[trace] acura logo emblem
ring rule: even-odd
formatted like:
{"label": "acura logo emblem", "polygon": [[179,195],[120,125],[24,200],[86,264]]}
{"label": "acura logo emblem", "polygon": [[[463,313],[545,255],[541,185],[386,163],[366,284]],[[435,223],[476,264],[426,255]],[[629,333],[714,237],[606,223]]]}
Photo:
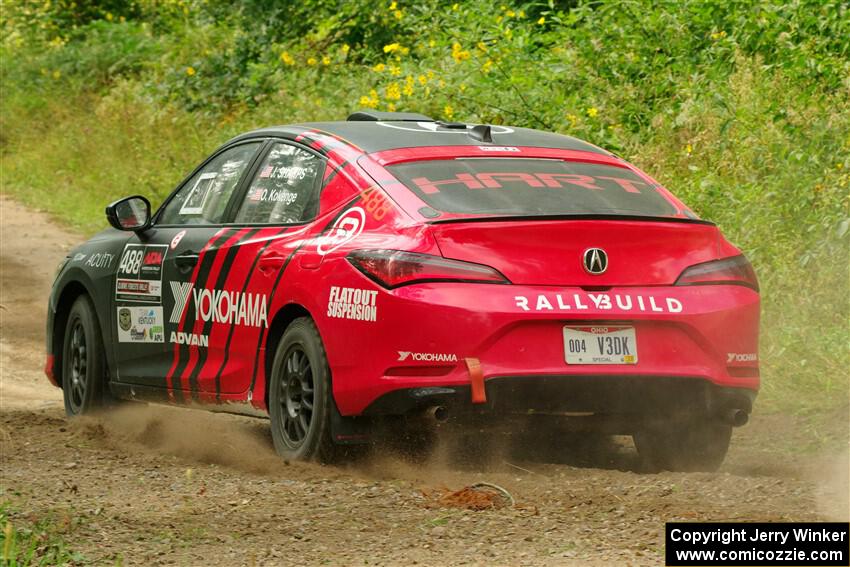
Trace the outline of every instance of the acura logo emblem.
{"label": "acura logo emblem", "polygon": [[586,271],[591,274],[598,275],[603,273],[607,270],[608,264],[608,258],[606,252],[599,248],[590,248],[585,251],[583,257],[583,265]]}

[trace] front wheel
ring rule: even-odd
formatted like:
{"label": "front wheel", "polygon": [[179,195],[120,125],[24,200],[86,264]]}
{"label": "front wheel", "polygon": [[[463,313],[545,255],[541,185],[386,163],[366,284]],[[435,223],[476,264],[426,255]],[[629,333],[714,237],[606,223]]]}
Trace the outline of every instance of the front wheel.
{"label": "front wheel", "polygon": [[700,419],[686,422],[672,422],[663,427],[655,426],[645,428],[633,435],[634,442],[643,463],[650,470],[665,470],[683,472],[712,472],[717,470],[723,462],[730,444],[733,427],[707,419]]}
{"label": "front wheel", "polygon": [[71,307],[65,331],[62,355],[62,386],[66,415],[70,417],[92,413],[104,406],[105,369],[104,350],[97,318],[94,308],[87,296],[79,296]]}
{"label": "front wheel", "polygon": [[331,386],[330,373],[324,348],[318,330],[311,319],[305,317],[294,320],[288,327],[278,345],[273,363],[269,388],[269,408],[274,446],[279,455],[285,459],[331,461],[335,449],[330,430],[331,402]]}

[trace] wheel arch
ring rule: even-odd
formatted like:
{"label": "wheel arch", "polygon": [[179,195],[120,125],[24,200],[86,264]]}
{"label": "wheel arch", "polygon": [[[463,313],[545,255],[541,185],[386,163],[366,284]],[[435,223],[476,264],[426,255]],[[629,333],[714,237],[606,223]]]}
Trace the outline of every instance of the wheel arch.
{"label": "wheel arch", "polygon": [[269,327],[269,331],[265,350],[264,363],[264,402],[266,407],[269,408],[269,380],[276,351],[277,346],[290,324],[297,319],[303,317],[307,317],[315,322],[315,320],[307,308],[298,303],[288,303],[279,310],[275,315]]}
{"label": "wheel arch", "polygon": [[[49,331],[51,350],[54,357],[54,374],[58,386],[62,388],[63,380],[63,366],[64,336],[70,312],[75,301],[81,296],[87,296],[91,300],[93,296],[89,288],[81,280],[73,279],[66,282],[57,296],[55,313],[52,327]],[[98,319],[102,334],[103,323]],[[97,317],[97,308],[94,313]]]}

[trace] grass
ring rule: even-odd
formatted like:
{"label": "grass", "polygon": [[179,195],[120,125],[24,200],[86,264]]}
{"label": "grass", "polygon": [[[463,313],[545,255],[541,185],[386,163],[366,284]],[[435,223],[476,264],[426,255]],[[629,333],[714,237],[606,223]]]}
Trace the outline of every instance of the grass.
{"label": "grass", "polygon": [[20,520],[22,514],[13,511],[9,502],[0,503],[0,525],[3,529],[0,533],[0,564],[9,567],[22,567],[37,566],[52,567],[88,564],[86,558],[71,547],[66,540],[74,530],[75,522],[69,515],[59,516],[51,515],[35,520]]}
{"label": "grass", "polygon": [[809,415],[846,406],[850,384],[850,158],[850,12],[844,3],[827,1],[693,2],[506,2],[497,8],[482,0],[458,3],[435,1],[381,6],[362,0],[341,3],[313,0],[270,11],[252,0],[231,3],[177,1],[116,6],[96,3],[81,8],[60,2],[38,7],[10,0],[2,27],[3,96],[0,105],[1,191],[89,235],[104,227],[103,206],[116,198],[140,192],[158,203],[206,154],[233,135],[254,127],[311,120],[339,119],[361,106],[422,112],[440,118],[536,127],[575,135],[616,151],[661,181],[703,217],[714,221],[753,262],[763,289],[761,408]]}

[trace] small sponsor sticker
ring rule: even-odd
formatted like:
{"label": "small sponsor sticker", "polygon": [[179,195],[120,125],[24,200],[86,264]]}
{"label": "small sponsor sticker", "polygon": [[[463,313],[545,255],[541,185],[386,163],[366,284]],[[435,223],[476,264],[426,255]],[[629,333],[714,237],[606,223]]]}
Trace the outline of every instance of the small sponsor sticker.
{"label": "small sponsor sticker", "polygon": [[517,147],[496,146],[477,146],[481,151],[492,152],[518,152],[522,151]]}
{"label": "small sponsor sticker", "polygon": [[331,286],[327,311],[327,317],[373,322],[377,320],[377,308],[376,303],[377,291],[354,288]]}
{"label": "small sponsor sticker", "polygon": [[152,306],[150,307],[119,307],[117,311],[118,329],[118,341],[125,343],[164,343],[164,336],[162,306]]}
{"label": "small sponsor sticker", "polygon": [[186,234],[186,230],[182,230],[176,234],[172,239],[170,243],[170,249],[173,250],[177,247],[183,238]]}

